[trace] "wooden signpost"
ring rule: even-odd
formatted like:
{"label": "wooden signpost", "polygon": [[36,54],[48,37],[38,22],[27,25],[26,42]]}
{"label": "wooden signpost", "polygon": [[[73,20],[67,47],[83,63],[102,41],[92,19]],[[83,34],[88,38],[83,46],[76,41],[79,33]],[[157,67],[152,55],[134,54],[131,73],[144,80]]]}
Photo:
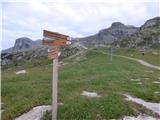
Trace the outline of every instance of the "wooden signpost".
{"label": "wooden signpost", "polygon": [[52,120],[57,120],[57,96],[58,88],[57,90],[58,76],[58,53],[60,52],[59,47],[64,45],[71,44],[71,38],[69,36],[61,34],[56,32],[52,32],[47,30],[44,30],[43,33],[43,37],[44,37],[42,41],[43,46],[44,45],[53,46],[53,48],[49,48],[48,51],[48,59],[52,59],[53,61],[52,82]]}
{"label": "wooden signpost", "polygon": [[48,59],[54,59],[58,57],[59,48],[57,47],[53,48],[49,48],[48,51]]}

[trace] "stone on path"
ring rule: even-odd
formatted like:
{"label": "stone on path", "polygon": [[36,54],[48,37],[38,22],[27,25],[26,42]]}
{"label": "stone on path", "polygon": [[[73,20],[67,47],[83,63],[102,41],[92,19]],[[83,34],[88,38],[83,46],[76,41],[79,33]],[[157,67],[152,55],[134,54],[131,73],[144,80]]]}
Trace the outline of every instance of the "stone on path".
{"label": "stone on path", "polygon": [[18,75],[19,74],[24,74],[28,72],[25,70],[21,70],[14,73]]}
{"label": "stone on path", "polygon": [[140,81],[140,79],[129,79],[132,81]]}
{"label": "stone on path", "polygon": [[60,102],[60,103],[57,104],[60,105],[60,106],[65,104],[63,103]]}
{"label": "stone on path", "polygon": [[137,117],[133,116],[127,116],[123,117],[123,120],[158,120],[158,119],[151,116],[145,115],[138,115]]}
{"label": "stone on path", "polygon": [[160,82],[159,81],[155,81],[151,83],[159,84]]}
{"label": "stone on path", "polygon": [[51,110],[51,106],[49,105],[41,105],[43,106],[39,106],[35,107],[28,112],[23,114],[24,115],[22,115],[18,117],[14,119],[16,120],[41,120],[41,119],[46,112],[46,111],[50,111]]}
{"label": "stone on path", "polygon": [[131,95],[123,94],[127,97],[126,100],[134,102],[138,104],[142,105],[148,109],[158,114],[159,116],[160,114],[160,103],[157,103],[147,102],[141,99],[135,97],[129,96]]}
{"label": "stone on path", "polygon": [[101,97],[98,95],[96,95],[98,94],[94,92],[82,91],[81,95],[89,97]]}
{"label": "stone on path", "polygon": [[155,72],[151,70],[146,70],[146,72],[151,73]]}
{"label": "stone on path", "polygon": [[159,91],[155,91],[154,94],[159,94],[160,92]]}
{"label": "stone on path", "polygon": [[141,82],[136,83],[140,85],[143,83]]}

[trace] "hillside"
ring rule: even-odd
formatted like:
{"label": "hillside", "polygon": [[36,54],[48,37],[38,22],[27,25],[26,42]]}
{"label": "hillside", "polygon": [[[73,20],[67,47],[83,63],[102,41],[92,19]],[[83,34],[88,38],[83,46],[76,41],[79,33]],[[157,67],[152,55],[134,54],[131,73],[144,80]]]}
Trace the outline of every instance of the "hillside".
{"label": "hillside", "polygon": [[[121,57],[113,56],[112,62],[110,61],[110,57],[107,53],[108,53],[107,48],[102,49],[98,48],[99,49],[91,49],[81,54],[71,58],[67,58],[62,60],[59,65],[58,95],[58,120],[70,120],[74,119],[79,120],[116,119],[121,118],[126,115],[131,116],[136,116],[140,114],[146,114],[155,117],[159,119],[157,114],[140,105],[126,100],[123,94],[129,94],[137,97],[149,102],[159,102],[160,98],[159,93],[156,92],[160,90],[159,84],[154,83],[155,81],[159,81],[159,71],[154,69],[149,68],[138,63]],[[51,85],[52,67],[51,62],[44,58],[44,62],[40,62],[36,65],[32,62],[22,66],[19,69],[18,67],[7,69],[2,71],[2,109],[4,110],[2,113],[2,120],[10,120],[15,118],[30,110],[35,106],[42,105],[51,105]],[[82,91],[96,92],[100,97],[89,97],[81,95]],[[51,113],[48,111],[43,120],[51,120]],[[116,52],[124,53],[129,55],[134,53],[129,50],[124,51],[118,50]],[[16,72],[23,69],[27,71],[27,73],[17,75]],[[157,55],[155,57],[151,56],[150,60],[158,62]]]}

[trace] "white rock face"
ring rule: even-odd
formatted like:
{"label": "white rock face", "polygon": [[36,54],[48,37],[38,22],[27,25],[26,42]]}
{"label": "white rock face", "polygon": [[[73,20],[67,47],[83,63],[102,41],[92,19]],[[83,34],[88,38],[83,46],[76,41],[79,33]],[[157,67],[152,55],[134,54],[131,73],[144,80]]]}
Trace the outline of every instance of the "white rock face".
{"label": "white rock face", "polygon": [[41,105],[43,106],[39,106],[35,107],[28,112],[23,114],[24,115],[22,115],[18,117],[14,119],[16,120],[40,120],[42,118],[46,111],[50,111],[51,110],[51,106],[49,105]]}
{"label": "white rock face", "polygon": [[132,81],[140,81],[140,79],[129,79]]}
{"label": "white rock face", "polygon": [[160,92],[159,91],[155,91],[154,94],[159,94]]}
{"label": "white rock face", "polygon": [[153,73],[155,72],[151,70],[149,70],[151,71],[147,70],[144,72]]}
{"label": "white rock face", "polygon": [[21,71],[17,71],[15,74],[19,75],[17,74],[24,74],[28,72],[25,70],[19,70]]}
{"label": "white rock face", "polygon": [[145,115],[140,115],[136,117],[132,116],[126,116],[122,119],[125,120],[158,120],[158,119],[151,116]]}
{"label": "white rock face", "polygon": [[89,97],[100,97],[100,96],[96,94],[98,93],[93,92],[83,91],[81,94],[81,95]]}
{"label": "white rock face", "polygon": [[148,109],[151,110],[156,113],[160,115],[160,103],[155,103],[147,102],[141,99],[130,96],[131,95],[123,94],[127,97],[126,100],[135,102],[136,103],[142,105]]}
{"label": "white rock face", "polygon": [[160,82],[159,81],[155,81],[152,83],[159,84]]}
{"label": "white rock face", "polygon": [[140,85],[143,83],[141,82],[136,83]]}

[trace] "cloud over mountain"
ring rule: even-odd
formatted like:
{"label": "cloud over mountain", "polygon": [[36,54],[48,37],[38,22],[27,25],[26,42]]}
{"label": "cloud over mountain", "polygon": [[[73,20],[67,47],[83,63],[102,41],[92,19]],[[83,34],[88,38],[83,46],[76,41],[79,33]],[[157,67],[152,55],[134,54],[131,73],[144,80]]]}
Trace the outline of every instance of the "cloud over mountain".
{"label": "cloud over mountain", "polygon": [[108,2],[100,1],[92,2],[89,0],[80,2],[76,2],[72,1],[71,2],[67,2],[63,0],[57,1],[39,1],[33,0],[28,2],[22,1],[24,2],[12,2],[6,1],[1,3],[3,12],[2,19],[3,24],[2,25],[2,48],[7,48],[13,45],[15,39],[21,37],[25,36],[29,37],[33,39],[37,39],[42,38],[42,31],[44,28],[50,30],[60,32],[69,35],[73,37],[82,37],[90,35],[96,33],[100,29],[104,28],[109,27],[110,23],[118,21],[123,22],[121,23],[131,24],[135,26],[139,26],[143,24],[145,20],[153,17],[158,16],[158,6],[157,2],[147,2],[141,1],[135,2],[131,2],[124,0],[121,2]]}

